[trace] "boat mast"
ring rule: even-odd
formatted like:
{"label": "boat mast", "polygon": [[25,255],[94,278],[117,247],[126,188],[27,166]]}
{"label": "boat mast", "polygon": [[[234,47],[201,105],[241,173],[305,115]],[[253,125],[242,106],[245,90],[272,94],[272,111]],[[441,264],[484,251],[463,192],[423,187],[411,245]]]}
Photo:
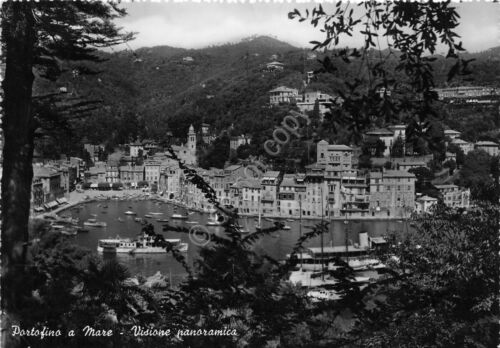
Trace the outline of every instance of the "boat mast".
{"label": "boat mast", "polygon": [[[301,195],[299,195],[299,237],[301,240],[302,236],[302,210],[301,199]],[[300,265],[301,271],[303,266],[302,261],[302,250],[300,250]]]}
{"label": "boat mast", "polygon": [[321,207],[321,229],[322,227],[321,236],[321,268],[322,272],[321,277],[322,275],[322,280],[324,280],[324,235],[323,231],[324,217],[323,198],[323,191],[321,185],[320,187]]}
{"label": "boat mast", "polygon": [[261,225],[261,198],[259,195],[258,208],[259,212],[258,219],[258,224],[259,228],[263,227]]}

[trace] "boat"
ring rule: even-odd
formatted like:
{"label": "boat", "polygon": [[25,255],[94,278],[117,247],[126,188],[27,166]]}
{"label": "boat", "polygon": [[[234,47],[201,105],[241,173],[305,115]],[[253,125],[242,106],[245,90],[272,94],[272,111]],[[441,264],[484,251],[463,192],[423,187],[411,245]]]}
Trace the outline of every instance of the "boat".
{"label": "boat", "polygon": [[292,228],[290,226],[286,225],[284,225],[282,229],[285,230],[289,230]]}
{"label": "boat", "polygon": [[[100,239],[98,242],[97,251],[103,253],[117,253],[140,254],[159,254],[167,252],[166,248],[159,246],[155,246],[153,237],[143,234],[138,239],[132,240],[129,238],[122,238],[118,237],[111,239]],[[182,243],[180,239],[166,239],[167,242],[174,244],[174,249],[185,253],[188,249],[188,243]]]}
{"label": "boat", "polygon": [[313,302],[326,301],[335,301],[341,299],[341,298],[337,292],[333,290],[321,289],[317,290],[308,291],[307,296],[310,297]]}
{"label": "boat", "polygon": [[199,222],[197,221],[186,221],[187,224],[196,224]]}
{"label": "boat", "polygon": [[264,219],[270,222],[275,222],[275,220],[271,218],[266,218]]}
{"label": "boat", "polygon": [[134,212],[129,210],[130,211],[127,211],[123,214],[128,215],[136,215],[138,214]]}
{"label": "boat", "polygon": [[188,215],[191,215],[195,213],[196,212],[189,212]]}
{"label": "boat", "polygon": [[66,226],[67,225],[56,224],[52,224],[51,227],[52,229],[57,230],[63,230]]}
{"label": "boat", "polygon": [[287,222],[293,222],[296,220],[292,219],[286,219]]}
{"label": "boat", "polygon": [[174,247],[177,251],[182,252],[187,252],[188,250],[189,244],[181,241],[180,239],[166,239],[164,240],[170,243],[175,245],[174,246]]}
{"label": "boat", "polygon": [[[340,267],[330,260],[334,258],[339,258],[343,260],[355,271],[360,271],[370,269],[384,268],[385,266],[379,259],[369,255],[374,250],[366,245],[361,246],[357,245],[348,245],[347,247],[345,246],[314,247],[308,247],[301,253],[296,254],[296,256],[302,269],[312,271],[318,271],[322,269],[334,270]],[[291,254],[287,254],[287,259],[291,258]]]}
{"label": "boat", "polygon": [[102,222],[98,221],[95,219],[88,219],[88,220],[84,222],[84,226],[93,227],[105,227],[107,226],[106,222]]}
{"label": "boat", "polygon": [[78,228],[76,229],[77,233],[88,233],[89,231],[89,229],[82,228]]}
{"label": "boat", "polygon": [[163,213],[161,212],[149,212],[149,215],[163,215]]}
{"label": "boat", "polygon": [[124,222],[124,220],[120,217],[119,216],[117,220],[120,222]]}
{"label": "boat", "polygon": [[68,230],[64,229],[66,230],[61,230],[60,233],[64,235],[70,236],[74,236],[78,233],[77,232],[76,230]]}
{"label": "boat", "polygon": [[144,220],[141,218],[137,217],[133,219],[135,220],[133,221],[137,222],[141,222]]}
{"label": "boat", "polygon": [[152,218],[153,216],[149,214],[144,215],[145,218]]}
{"label": "boat", "polygon": [[166,219],[157,219],[158,222],[167,222],[170,220]]}
{"label": "boat", "polygon": [[102,208],[108,208],[108,206],[107,205],[103,205]]}
{"label": "boat", "polygon": [[178,213],[174,214],[170,217],[173,219],[187,219],[188,217],[188,216],[180,214],[176,214]]}

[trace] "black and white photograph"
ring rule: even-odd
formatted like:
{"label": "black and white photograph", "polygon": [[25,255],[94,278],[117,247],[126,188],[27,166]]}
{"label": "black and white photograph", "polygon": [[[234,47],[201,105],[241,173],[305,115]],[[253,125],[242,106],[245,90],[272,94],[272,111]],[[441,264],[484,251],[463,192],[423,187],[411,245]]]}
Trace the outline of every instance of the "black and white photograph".
{"label": "black and white photograph", "polygon": [[223,1],[5,1],[1,2],[0,119],[1,314],[0,348],[425,348],[500,348],[499,284],[500,277],[500,4],[496,1]]}

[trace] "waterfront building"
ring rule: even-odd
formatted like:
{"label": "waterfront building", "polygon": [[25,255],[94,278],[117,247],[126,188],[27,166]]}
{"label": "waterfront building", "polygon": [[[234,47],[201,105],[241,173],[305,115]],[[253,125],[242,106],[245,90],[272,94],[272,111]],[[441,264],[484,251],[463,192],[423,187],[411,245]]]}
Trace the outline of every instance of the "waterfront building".
{"label": "waterfront building", "polygon": [[284,103],[294,103],[298,100],[299,96],[298,91],[297,89],[289,88],[284,86],[280,86],[280,87],[274,89],[269,92],[270,96],[270,104],[273,105],[278,105]]}
{"label": "waterfront building", "polygon": [[330,217],[341,216],[342,200],[341,194],[342,180],[342,176],[345,171],[339,166],[334,166],[328,165],[325,167],[324,176],[325,183],[327,190],[327,194],[326,198],[327,200],[328,208],[325,215]]}
{"label": "waterfront building", "polygon": [[144,163],[144,180],[148,182],[150,185],[154,183],[156,184],[160,181],[161,163],[158,161],[150,160],[146,160]]}
{"label": "waterfront building", "polygon": [[94,183],[96,184],[100,182],[106,182],[106,167],[103,163],[96,162],[95,166],[89,168],[85,173],[85,178],[87,182]]}
{"label": "waterfront building", "polygon": [[403,171],[391,170],[383,172],[371,172],[369,178],[370,191],[369,196],[369,208],[371,216],[380,217],[392,217],[397,216],[406,217],[409,212],[413,211],[415,202],[415,183],[416,179],[414,174]]}
{"label": "waterfront building", "polygon": [[300,215],[301,202],[305,198],[306,190],[306,186],[304,182],[304,175],[284,174],[283,178],[278,189],[277,209],[278,213],[281,217],[296,217]]}
{"label": "waterfront building", "polygon": [[343,170],[347,170],[352,168],[352,164],[353,150],[351,147],[344,145],[332,145],[328,144],[325,140],[322,140],[317,143],[317,163],[323,165],[340,166]]}
{"label": "waterfront building", "polygon": [[260,208],[260,203],[262,187],[259,179],[244,179],[233,184],[231,188],[232,196],[231,205],[238,209],[238,213],[243,214],[247,214],[258,215]]}
{"label": "waterfront building", "polygon": [[484,151],[488,153],[491,156],[498,156],[499,152],[499,146],[497,143],[490,141],[479,141],[474,144],[475,149],[479,149]]}
{"label": "waterfront building", "polygon": [[107,165],[105,168],[106,176],[105,181],[109,183],[115,183],[120,182],[119,166],[109,165]]}
{"label": "waterfront building", "polygon": [[263,215],[272,216],[276,215],[277,211],[277,196],[281,179],[280,172],[276,171],[269,171],[264,173],[261,179],[261,184],[262,188],[261,193],[261,207]]}
{"label": "waterfront building", "polygon": [[41,182],[43,193],[43,200],[44,204],[51,204],[57,206],[56,199],[63,198],[64,196],[64,189],[61,185],[61,173],[53,168],[48,166],[33,166],[33,180]]}
{"label": "waterfront building", "polygon": [[342,174],[341,183],[341,201],[342,203],[341,214],[346,217],[363,217],[368,216],[369,211],[370,199],[369,195],[367,193],[367,182],[365,176],[358,176],[356,172],[346,172]]}
{"label": "waterfront building", "polygon": [[327,193],[324,177],[324,173],[327,165],[315,163],[306,167],[306,171],[304,181],[306,188],[305,200],[302,204],[303,216],[310,217],[325,215],[327,198],[328,191]]}
{"label": "waterfront building", "polygon": [[166,177],[166,186],[163,190],[167,192],[167,197],[170,199],[179,199],[181,192],[181,177],[183,181],[183,173],[177,164],[173,164],[165,167],[163,170]]}
{"label": "waterfront building", "polygon": [[462,189],[456,185],[450,184],[446,185],[434,185],[435,187],[439,191],[442,196],[443,203],[450,207],[470,208],[470,189]]}

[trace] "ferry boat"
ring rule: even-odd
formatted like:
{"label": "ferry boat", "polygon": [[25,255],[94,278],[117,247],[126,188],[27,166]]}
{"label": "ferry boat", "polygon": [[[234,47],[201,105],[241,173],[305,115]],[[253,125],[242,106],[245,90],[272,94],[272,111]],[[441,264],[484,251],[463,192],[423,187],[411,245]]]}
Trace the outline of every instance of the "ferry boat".
{"label": "ferry boat", "polygon": [[[378,259],[369,255],[373,249],[367,246],[351,245],[348,246],[331,246],[322,248],[320,247],[313,247],[305,248],[304,252],[295,255],[298,260],[298,264],[301,269],[311,271],[319,271],[323,269],[328,270],[334,270],[339,267],[329,260],[336,257],[343,259],[354,271],[358,271],[370,269],[378,269],[387,267]],[[292,254],[287,254],[287,259],[289,259]],[[377,239],[381,239],[379,236]]]}
{"label": "ferry boat", "polygon": [[132,211],[128,210],[130,211],[127,211],[123,214],[128,215],[136,215],[136,213]]}
{"label": "ferry boat", "polygon": [[[144,234],[134,241],[129,238],[121,238],[119,237],[111,239],[100,239],[98,242],[97,251],[103,253],[118,253],[141,254],[159,254],[167,252],[165,248],[158,246],[153,246],[154,239],[151,237]],[[175,249],[181,252],[188,252],[188,243],[184,243],[179,239],[164,239],[168,242],[174,244]]]}
{"label": "ferry boat", "polygon": [[173,219],[186,219],[189,217],[181,214],[174,214],[170,217]]}
{"label": "ferry boat", "polygon": [[87,219],[89,220],[85,221],[83,225],[85,226],[92,227],[105,227],[107,226],[106,222],[97,221],[96,219]]}

